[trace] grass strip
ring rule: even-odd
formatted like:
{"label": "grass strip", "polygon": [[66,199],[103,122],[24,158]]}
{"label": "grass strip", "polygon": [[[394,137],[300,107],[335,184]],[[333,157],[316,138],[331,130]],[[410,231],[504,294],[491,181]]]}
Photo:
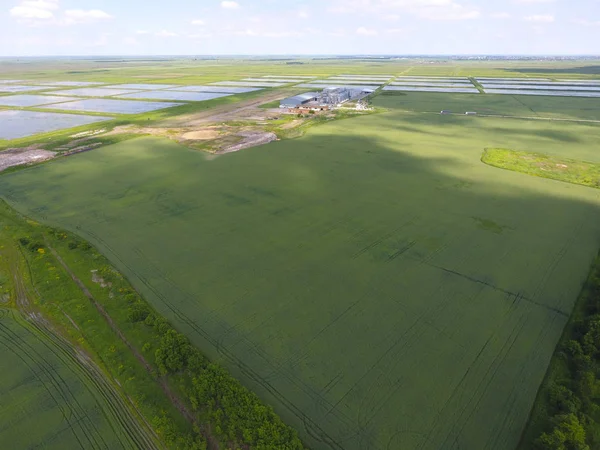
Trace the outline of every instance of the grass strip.
{"label": "grass strip", "polygon": [[556,157],[539,153],[525,152],[499,148],[489,148],[484,151],[481,161],[491,166],[508,170],[524,173],[528,175],[546,178],[564,182],[596,188],[600,188],[600,164]]}

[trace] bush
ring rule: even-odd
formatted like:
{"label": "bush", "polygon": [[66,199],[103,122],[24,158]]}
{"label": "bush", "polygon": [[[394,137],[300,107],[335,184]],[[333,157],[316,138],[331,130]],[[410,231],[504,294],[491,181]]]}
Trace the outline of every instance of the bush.
{"label": "bush", "polygon": [[150,311],[146,304],[138,302],[131,305],[128,309],[128,318],[129,322],[135,323],[145,321],[150,313]]}

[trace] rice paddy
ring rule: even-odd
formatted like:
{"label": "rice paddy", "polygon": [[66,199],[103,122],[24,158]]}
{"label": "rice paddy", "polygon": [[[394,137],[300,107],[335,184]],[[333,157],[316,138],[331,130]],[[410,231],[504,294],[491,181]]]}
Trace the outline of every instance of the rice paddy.
{"label": "rice paddy", "polygon": [[177,85],[167,84],[156,84],[134,83],[128,83],[126,84],[112,85],[107,87],[118,89],[122,89],[145,90],[150,90],[165,89],[177,87]]}
{"label": "rice paddy", "polygon": [[[86,125],[112,119],[107,117],[92,116],[69,114],[15,110],[5,110],[0,112],[0,139],[15,139],[29,136],[34,134],[43,133]],[[64,108],[61,103],[60,109]]]}
{"label": "rice paddy", "polygon": [[83,99],[64,103],[54,106],[43,106],[42,109],[58,109],[68,111],[76,111],[121,114],[138,114],[182,105],[179,103],[142,101],[110,99]]}
{"label": "rice paddy", "polygon": [[37,91],[42,90],[47,88],[39,86],[26,86],[20,85],[4,84],[0,84],[0,93],[13,92],[18,92]]}
{"label": "rice paddy", "polygon": [[118,96],[121,98],[140,99],[154,99],[180,101],[205,101],[228,96],[232,94],[222,93],[190,92],[182,92],[170,90],[168,91],[145,91],[127,94]]}
{"label": "rice paddy", "polygon": [[403,82],[394,82],[390,83],[390,86],[419,86],[432,87],[449,88],[460,87],[464,88],[473,87],[472,83],[466,84],[468,83],[443,83],[421,82],[414,82],[407,81]]}
{"label": "rice paddy", "polygon": [[36,82],[36,84],[46,86],[66,86],[64,87],[73,86],[86,86],[101,85],[105,83],[99,82],[95,82],[73,81],[50,81],[48,82]]}
{"label": "rice paddy", "polygon": [[211,83],[211,85],[220,86],[257,87],[262,87],[266,88],[273,87],[281,87],[286,85],[287,83],[268,82],[266,81],[247,82],[249,81],[223,81],[219,82]]}
{"label": "rice paddy", "polygon": [[323,89],[328,88],[337,88],[360,89],[369,89],[374,91],[380,87],[380,84],[356,84],[334,83],[303,83],[305,84],[300,84],[294,87],[309,88],[315,90]]}
{"label": "rice paddy", "polygon": [[76,100],[76,98],[68,97],[45,95],[28,95],[24,94],[22,95],[6,96],[0,97],[0,105],[6,106],[27,107],[36,106],[69,101]]}
{"label": "rice paddy", "polygon": [[104,97],[115,96],[135,92],[134,90],[128,89],[102,88],[82,88],[78,89],[55,91],[51,92],[51,94],[69,95],[87,97]]}
{"label": "rice paddy", "polygon": [[600,86],[596,87],[590,86],[572,86],[560,85],[548,84],[540,85],[542,84],[532,85],[506,84],[493,84],[481,83],[484,88],[504,89],[537,90],[541,90],[550,91],[554,90],[559,91],[570,91],[593,92],[600,92]]}
{"label": "rice paddy", "polygon": [[455,93],[472,93],[477,94],[480,92],[474,87],[445,87],[441,86],[437,87],[431,86],[412,86],[388,85],[383,88],[384,91],[405,91],[426,92]]}
{"label": "rice paddy", "polygon": [[217,93],[238,94],[259,91],[263,88],[236,87],[218,86],[198,86],[190,85],[192,86],[182,85],[168,90],[187,92],[196,92]]}
{"label": "rice paddy", "polygon": [[532,89],[528,90],[524,89],[515,89],[493,88],[485,87],[484,89],[487,94],[521,95],[553,96],[572,97],[582,97],[595,98],[600,97],[600,91],[594,92],[567,91],[563,90]]}
{"label": "rice paddy", "polygon": [[[600,162],[596,149],[600,128],[587,124],[403,113],[412,100],[423,108],[428,99],[469,110],[486,95],[411,94],[377,97],[376,104],[391,110],[385,114],[350,119],[313,128],[304,138],[279,142],[213,159],[165,140],[143,137],[0,177],[0,191],[19,211],[80,233],[101,248],[153,305],[213,358],[223,364],[295,426],[309,446],[316,449],[439,449],[444,448],[511,449],[516,446],[547,366],[600,241],[600,200],[596,190],[496,169],[480,162],[484,147],[520,148]],[[507,98],[496,103],[517,113],[520,103]]]}

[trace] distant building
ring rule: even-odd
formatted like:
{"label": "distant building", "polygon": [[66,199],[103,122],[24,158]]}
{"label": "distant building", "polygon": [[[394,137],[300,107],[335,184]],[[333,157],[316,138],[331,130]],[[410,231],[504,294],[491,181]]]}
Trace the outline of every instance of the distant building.
{"label": "distant building", "polygon": [[477,115],[477,112],[467,112],[464,114],[469,115]]}
{"label": "distant building", "polygon": [[321,111],[328,110],[349,101],[360,101],[372,93],[375,89],[359,87],[348,87],[332,86],[330,87],[324,87],[322,93],[310,92],[281,100],[280,104],[280,108],[285,108],[305,111]]}
{"label": "distant building", "polygon": [[318,100],[320,94],[316,92],[307,92],[309,93],[299,94],[299,95],[281,100],[280,105],[281,108],[298,108],[308,103],[313,102]]}
{"label": "distant building", "polygon": [[449,110],[442,110],[440,113],[440,114],[445,115],[447,114],[451,114],[451,111]]}

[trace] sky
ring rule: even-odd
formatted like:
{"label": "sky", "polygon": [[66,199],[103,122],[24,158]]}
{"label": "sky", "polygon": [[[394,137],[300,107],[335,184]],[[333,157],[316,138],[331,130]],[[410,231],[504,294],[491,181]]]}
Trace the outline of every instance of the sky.
{"label": "sky", "polygon": [[587,55],[600,53],[600,0],[147,0],[0,0],[0,56],[111,55],[174,55],[399,54],[436,54]]}

